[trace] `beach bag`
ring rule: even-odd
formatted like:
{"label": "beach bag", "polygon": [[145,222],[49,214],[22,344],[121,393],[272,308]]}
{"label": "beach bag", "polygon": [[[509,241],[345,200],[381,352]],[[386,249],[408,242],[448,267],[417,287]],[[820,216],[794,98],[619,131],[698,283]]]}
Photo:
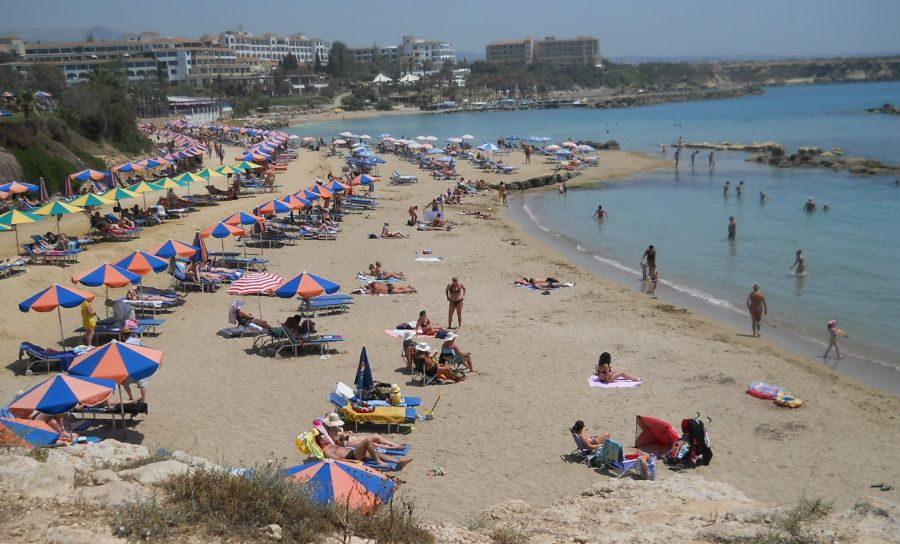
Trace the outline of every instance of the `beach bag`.
{"label": "beach bag", "polygon": [[379,383],[375,386],[373,395],[375,399],[380,400],[389,400],[391,393],[391,384],[385,383]]}
{"label": "beach bag", "polygon": [[654,481],[656,477],[656,465],[655,456],[652,454],[644,454],[639,457],[638,467],[641,477],[645,480]]}
{"label": "beach bag", "polygon": [[407,322],[406,322],[398,324],[395,328],[398,330],[413,330],[414,326]]}

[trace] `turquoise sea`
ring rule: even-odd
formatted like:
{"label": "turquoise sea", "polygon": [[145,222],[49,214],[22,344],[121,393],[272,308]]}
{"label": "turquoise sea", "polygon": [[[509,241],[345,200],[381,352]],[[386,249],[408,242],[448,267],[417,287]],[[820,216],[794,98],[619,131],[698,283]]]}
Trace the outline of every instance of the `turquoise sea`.
{"label": "turquoise sea", "polygon": [[[716,152],[717,166],[713,173],[706,168],[706,152],[700,152],[693,170],[686,153],[678,173],[672,168],[641,174],[620,182],[570,190],[567,195],[538,191],[515,199],[512,215],[540,236],[560,245],[581,263],[637,289],[640,257],[648,244],[656,245],[663,282],[658,295],[750,330],[743,303],[753,281],[759,281],[770,305],[765,334],[808,356],[819,356],[824,349],[827,321],[835,318],[850,336],[840,342],[846,359],[835,368],[887,389],[900,390],[900,282],[895,278],[900,266],[897,237],[900,232],[900,191],[892,177],[857,178],[823,169],[779,169],[745,162],[746,154]],[[616,110],[572,109],[410,116],[305,125],[292,130],[299,134],[331,135],[347,130],[359,134],[407,136],[434,135],[441,139],[470,132],[477,143],[515,135],[599,140],[616,139],[624,149],[659,153],[658,144],[678,141],[779,141],[791,151],[803,145],[843,149],[846,155],[876,158],[889,163],[900,163],[900,118],[862,112],[887,102],[900,103],[900,82],[768,88],[765,94],[724,100],[680,103]],[[799,277],[788,272],[796,250],[803,248],[808,273]],[[723,197],[724,181],[745,181],[744,195]],[[729,216],[737,218],[737,241],[728,242],[726,228]],[[820,211],[808,215],[801,208],[810,195],[819,203]],[[591,216],[599,203],[611,216],[601,224]],[[762,190],[770,196],[764,204],[757,195]]]}

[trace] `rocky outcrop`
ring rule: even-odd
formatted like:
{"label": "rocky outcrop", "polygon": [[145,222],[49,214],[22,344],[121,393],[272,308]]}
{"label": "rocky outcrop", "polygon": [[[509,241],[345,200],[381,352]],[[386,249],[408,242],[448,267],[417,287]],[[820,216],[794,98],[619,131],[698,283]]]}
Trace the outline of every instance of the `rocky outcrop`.
{"label": "rocky outcrop", "polygon": [[588,140],[582,143],[584,143],[592,147],[597,150],[620,150],[620,144],[615,140],[608,140],[604,142],[597,142],[590,140]]}
{"label": "rocky outcrop", "polygon": [[900,165],[886,164],[878,160],[855,157],[843,157],[843,149],[837,148],[827,151],[814,147],[800,147],[796,153],[790,155],[769,153],[761,153],[750,156],[747,161],[783,168],[801,167],[814,168],[827,168],[837,171],[846,171],[857,176],[890,175],[900,174]]}
{"label": "rocky outcrop", "polygon": [[879,108],[871,108],[864,110],[868,113],[876,113],[892,115],[900,115],[900,106],[896,106],[890,103],[887,103]]}
{"label": "rocky outcrop", "polygon": [[[507,189],[512,190],[523,191],[529,189],[534,189],[565,182],[581,175],[580,171],[561,171],[555,173],[536,177],[521,181],[515,181],[507,183]],[[490,186],[496,190],[499,184],[495,184]]]}
{"label": "rocky outcrop", "polygon": [[586,99],[585,101],[589,107],[604,109],[626,108],[665,103],[689,101],[723,99],[763,93],[762,88],[751,86],[740,85],[723,88],[695,88],[676,90],[668,90],[657,92],[646,92],[631,94],[620,94],[604,97]]}
{"label": "rocky outcrop", "polygon": [[[682,144],[684,147],[698,149],[705,149],[727,151],[752,152],[757,152],[766,153],[774,155],[784,155],[785,151],[783,144],[775,142],[755,142],[751,143],[727,142],[691,142]],[[670,144],[673,148],[678,146],[678,143]]]}

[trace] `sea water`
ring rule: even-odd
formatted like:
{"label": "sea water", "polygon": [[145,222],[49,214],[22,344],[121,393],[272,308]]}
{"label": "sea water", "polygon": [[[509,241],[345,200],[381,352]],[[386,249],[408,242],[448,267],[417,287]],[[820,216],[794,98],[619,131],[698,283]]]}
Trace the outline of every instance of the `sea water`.
{"label": "sea water", "polygon": [[[811,356],[824,353],[825,323],[834,318],[850,336],[841,340],[843,354],[880,369],[861,373],[868,382],[900,391],[900,285],[895,275],[900,268],[897,235],[900,230],[900,187],[894,186],[894,177],[856,177],[824,169],[782,169],[746,162],[744,153],[716,152],[716,170],[707,169],[707,151],[700,152],[692,169],[688,149],[677,172],[672,167],[637,175],[619,182],[570,190],[565,196],[554,192],[530,192],[513,201],[512,215],[524,224],[596,270],[638,288],[640,256],[649,244],[656,245],[662,281],[657,295],[706,308],[719,317],[746,317],[745,298],[753,282],[760,282],[770,307],[766,322],[806,342],[792,347]],[[900,103],[900,82],[769,88],[765,94],[722,100],[678,103],[619,110],[571,109],[390,117],[294,127],[295,134],[329,135],[346,130],[358,134],[406,136],[433,135],[441,139],[471,133],[478,143],[504,137],[546,136],[558,141],[564,139],[616,140],[626,149],[661,154],[658,144],[684,141],[779,141],[791,152],[801,145],[843,149],[844,153],[900,164],[900,118],[862,111],[889,102]],[[796,250],[802,248],[808,272],[800,277],[789,272]],[[803,203],[812,195],[820,209],[811,215],[803,211]],[[737,220],[737,240],[727,240],[728,217]],[[592,217],[598,204],[608,211],[609,218],[601,222]],[[738,197],[733,186],[744,180],[743,196]],[[732,182],[728,196],[722,195],[725,180]],[[759,199],[760,190],[769,195],[765,203]]]}

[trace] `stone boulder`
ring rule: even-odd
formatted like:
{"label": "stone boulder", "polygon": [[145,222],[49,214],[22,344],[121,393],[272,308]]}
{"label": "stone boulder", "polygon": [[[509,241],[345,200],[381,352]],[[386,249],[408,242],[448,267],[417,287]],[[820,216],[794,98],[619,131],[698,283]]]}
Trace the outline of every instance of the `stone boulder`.
{"label": "stone boulder", "polygon": [[25,497],[37,499],[58,499],[69,495],[74,489],[74,483],[75,469],[71,466],[53,462],[46,462],[42,463],[29,457],[9,455],[11,456],[0,456],[0,486],[8,493],[18,493]]}
{"label": "stone boulder", "polygon": [[176,460],[167,460],[148,464],[138,468],[120,471],[118,474],[121,478],[134,480],[146,486],[153,486],[161,483],[177,475],[183,474],[191,470],[190,467]]}
{"label": "stone boulder", "polygon": [[128,501],[132,501],[148,497],[152,494],[147,488],[139,483],[132,481],[123,481],[119,480],[96,486],[79,488],[79,497],[83,500],[95,504],[114,507]]}

